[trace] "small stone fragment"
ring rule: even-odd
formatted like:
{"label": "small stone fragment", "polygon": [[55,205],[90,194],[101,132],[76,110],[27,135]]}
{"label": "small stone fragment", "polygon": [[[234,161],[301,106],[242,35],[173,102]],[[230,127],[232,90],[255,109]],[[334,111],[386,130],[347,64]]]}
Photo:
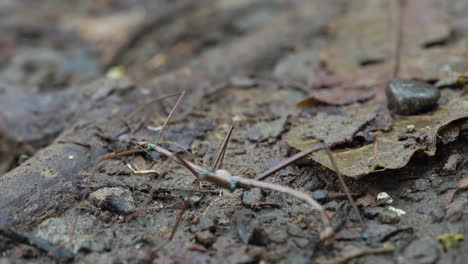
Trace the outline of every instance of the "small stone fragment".
{"label": "small stone fragment", "polygon": [[381,209],[376,207],[372,207],[370,208],[366,208],[364,211],[364,216],[370,219],[373,219],[378,216],[380,210],[378,209]]}
{"label": "small stone fragment", "polygon": [[450,155],[445,164],[443,168],[446,172],[447,171],[451,172],[456,171],[457,168],[463,160],[463,156],[459,154],[454,154]]}
{"label": "small stone fragment", "polygon": [[406,200],[415,202],[419,202],[423,200],[424,200],[424,195],[420,193],[410,193],[403,198]]}
{"label": "small stone fragment", "polygon": [[213,233],[207,230],[199,232],[198,231],[195,235],[196,240],[203,245],[208,246],[209,246],[214,243],[214,242],[216,238]]}
{"label": "small stone fragment", "polygon": [[379,211],[378,217],[379,221],[383,224],[394,224],[399,222],[400,220],[399,214],[396,211],[388,209],[384,209]]}
{"label": "small stone fragment", "polygon": [[329,197],[327,192],[323,190],[317,190],[312,193],[312,197],[317,201],[322,203],[327,201]]}
{"label": "small stone fragment", "polygon": [[431,219],[431,223],[439,223],[444,219],[445,215],[445,210],[441,207],[435,207],[437,208],[433,208],[430,212]]}
{"label": "small stone fragment", "polygon": [[463,216],[463,213],[467,205],[467,198],[463,196],[460,196],[454,201],[448,205],[445,217],[445,220],[447,220],[453,223],[461,220]]}
{"label": "small stone fragment", "polygon": [[329,202],[323,205],[324,209],[328,210],[329,211],[336,212],[339,206],[338,202],[336,201],[333,201]]}
{"label": "small stone fragment", "polygon": [[198,206],[200,202],[203,199],[200,196],[196,195],[195,195],[191,197],[190,202],[191,206]]}
{"label": "small stone fragment", "polygon": [[207,230],[214,228],[214,223],[212,219],[206,215],[202,215],[199,219],[197,224],[191,226],[191,230],[192,232],[196,232],[200,231]]}
{"label": "small stone fragment", "polygon": [[263,197],[263,194],[260,188],[253,188],[243,192],[242,200],[243,204],[248,206],[251,207],[258,203],[262,201]]}
{"label": "small stone fragment", "polygon": [[266,240],[262,235],[261,231],[258,227],[258,222],[252,214],[246,214],[242,212],[238,212],[234,214],[232,221],[233,221],[236,232],[241,240],[245,244],[252,244],[259,245],[263,244],[264,240]]}
{"label": "small stone fragment", "polygon": [[123,188],[117,187],[113,187],[111,188],[102,188],[90,194],[90,198],[91,202],[97,206],[107,210],[113,211],[119,214],[128,214],[136,210],[135,202],[133,199],[132,193],[128,190]]}
{"label": "small stone fragment", "polygon": [[283,229],[279,229],[269,234],[269,239],[274,242],[277,243],[283,243],[287,241],[288,236],[287,232]]}
{"label": "small stone fragment", "polygon": [[293,238],[294,243],[300,248],[306,248],[308,246],[309,242],[309,240],[305,238],[295,238],[294,240]]}
{"label": "small stone fragment", "polygon": [[418,179],[414,181],[413,188],[414,191],[425,191],[429,187],[429,183],[424,179]]}
{"label": "small stone fragment", "polygon": [[393,203],[393,200],[389,194],[385,192],[382,192],[377,195],[377,203],[380,204],[384,204],[389,205]]}
{"label": "small stone fragment", "polygon": [[304,235],[304,231],[303,230],[299,225],[295,224],[290,224],[288,227],[287,231],[289,235],[299,237]]}
{"label": "small stone fragment", "polygon": [[440,91],[435,87],[427,83],[418,81],[398,79],[394,79],[387,84],[386,91],[388,102],[388,107],[392,112],[403,115],[410,115],[429,110],[435,107],[440,96]]}

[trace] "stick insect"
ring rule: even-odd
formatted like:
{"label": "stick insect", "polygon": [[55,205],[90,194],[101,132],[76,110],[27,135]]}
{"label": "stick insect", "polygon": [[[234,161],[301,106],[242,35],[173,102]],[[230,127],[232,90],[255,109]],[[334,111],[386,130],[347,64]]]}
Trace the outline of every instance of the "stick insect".
{"label": "stick insect", "polygon": [[[222,164],[233,128],[232,124],[228,130],[227,134],[221,145],[214,163],[210,169],[195,164],[168,150],[158,144],[162,134],[185,94],[185,91],[157,98],[145,103],[127,116],[124,121],[128,126],[128,121],[147,105],[170,97],[179,96],[176,103],[169,114],[161,128],[156,140],[154,143],[146,142],[138,142],[136,148],[131,150],[112,154],[99,158],[89,178],[86,187],[88,192],[95,173],[100,163],[107,160],[122,156],[146,152],[157,152],[183,166],[194,175],[197,181],[205,181],[210,182],[218,186],[232,191],[239,188],[246,189],[257,187],[258,188],[281,192],[303,201],[319,212],[323,227],[320,233],[321,240],[328,244],[334,240],[334,230],[331,225],[331,220],[323,207],[309,195],[305,193],[286,186],[262,181],[282,169],[307,156],[314,152],[321,150],[326,150],[332,164],[340,179],[341,184],[356,212],[362,227],[364,228],[364,223],[345,183],[339,171],[333,155],[326,144],[322,142],[307,150],[298,153],[291,157],[286,159],[270,169],[262,173],[253,179],[243,177],[232,173],[222,168]],[[152,249],[151,252],[153,254],[166,245],[172,240],[181,222],[183,215],[188,210],[191,196],[193,192],[189,192],[184,201],[183,207],[177,216],[176,221],[167,240],[159,246]],[[79,206],[77,216],[75,219],[70,236],[71,241],[76,228],[76,224],[81,206]]]}

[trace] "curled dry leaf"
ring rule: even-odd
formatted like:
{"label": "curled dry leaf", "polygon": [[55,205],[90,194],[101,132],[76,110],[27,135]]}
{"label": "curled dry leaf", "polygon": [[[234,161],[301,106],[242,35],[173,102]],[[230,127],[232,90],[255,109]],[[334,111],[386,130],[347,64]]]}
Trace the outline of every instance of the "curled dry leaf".
{"label": "curled dry leaf", "polygon": [[[343,175],[354,178],[358,178],[369,173],[389,169],[397,169],[405,166],[416,152],[421,152],[431,156],[435,154],[437,140],[442,133],[455,121],[468,118],[468,95],[462,100],[456,99],[456,101],[444,107],[440,107],[430,115],[414,116],[401,117],[395,121],[391,130],[387,132],[378,131],[375,141],[370,144],[355,149],[343,148],[334,148],[333,152],[337,160],[340,169]],[[320,137],[327,143],[333,145],[333,143],[339,142],[337,135],[345,135],[344,131],[349,131],[346,136],[341,139],[348,139],[358,131],[360,127],[354,126],[352,122],[345,122],[340,126],[334,126],[334,130],[329,130],[328,134],[311,132],[313,137],[305,138],[303,128],[296,128],[291,130],[287,137],[288,144],[296,149],[303,150],[310,148],[315,145]],[[325,153],[322,151],[314,153],[310,156],[313,160],[330,169],[333,170],[333,167]],[[317,120],[312,120],[312,125],[324,129],[329,129],[333,128],[325,126],[321,123],[316,123]],[[360,116],[354,117],[359,121]],[[410,126],[411,130],[407,130]]]}

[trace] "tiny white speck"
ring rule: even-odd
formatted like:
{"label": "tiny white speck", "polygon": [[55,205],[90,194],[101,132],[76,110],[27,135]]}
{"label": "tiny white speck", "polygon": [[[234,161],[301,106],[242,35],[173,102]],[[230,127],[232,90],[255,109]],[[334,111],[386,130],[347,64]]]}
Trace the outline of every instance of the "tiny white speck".
{"label": "tiny white speck", "polygon": [[74,158],[74,156],[72,155],[68,155],[68,159],[71,160],[75,159]]}

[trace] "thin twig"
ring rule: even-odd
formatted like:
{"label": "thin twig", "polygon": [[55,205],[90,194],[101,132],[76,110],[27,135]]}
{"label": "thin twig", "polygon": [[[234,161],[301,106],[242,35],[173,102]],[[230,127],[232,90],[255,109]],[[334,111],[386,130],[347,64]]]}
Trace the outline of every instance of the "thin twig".
{"label": "thin twig", "polygon": [[[211,170],[213,172],[217,170],[219,168],[221,168],[224,157],[225,152],[231,136],[233,130],[233,126],[231,124],[226,135],[220,148],[217,156]],[[218,165],[219,162],[219,167]]]}

